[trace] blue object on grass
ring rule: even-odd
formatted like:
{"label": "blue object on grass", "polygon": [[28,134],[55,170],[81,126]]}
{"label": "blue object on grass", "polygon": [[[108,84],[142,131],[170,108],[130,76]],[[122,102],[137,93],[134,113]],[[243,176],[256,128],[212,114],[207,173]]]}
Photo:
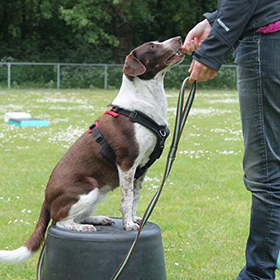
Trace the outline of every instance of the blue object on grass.
{"label": "blue object on grass", "polygon": [[40,119],[32,118],[11,118],[13,119],[9,119],[8,124],[13,125],[15,125],[19,127],[49,127],[49,125],[48,121]]}

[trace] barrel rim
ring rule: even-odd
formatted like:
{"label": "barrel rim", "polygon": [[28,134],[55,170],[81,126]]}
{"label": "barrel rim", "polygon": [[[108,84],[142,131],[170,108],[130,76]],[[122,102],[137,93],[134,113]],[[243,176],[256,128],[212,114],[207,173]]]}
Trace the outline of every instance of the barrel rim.
{"label": "barrel rim", "polygon": [[[48,230],[48,236],[56,238],[72,240],[86,241],[97,242],[110,242],[134,240],[138,232],[136,231],[132,231],[128,232],[122,229],[122,218],[117,218],[111,217],[116,224],[105,226],[98,226],[100,225],[95,226],[98,231],[91,233],[78,232],[65,229],[58,228],[55,223],[50,226]],[[140,237],[142,239],[148,239],[152,236],[159,235],[161,236],[161,231],[158,225],[151,222],[147,222],[142,231]],[[112,227],[117,230],[115,231],[111,229],[106,232],[106,227]]]}

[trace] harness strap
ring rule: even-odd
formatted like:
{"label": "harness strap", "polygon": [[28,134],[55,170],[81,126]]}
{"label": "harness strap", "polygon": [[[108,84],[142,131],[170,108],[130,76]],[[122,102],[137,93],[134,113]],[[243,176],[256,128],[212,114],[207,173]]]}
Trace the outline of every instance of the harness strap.
{"label": "harness strap", "polygon": [[144,126],[150,130],[155,134],[157,138],[157,142],[155,147],[152,153],[149,157],[149,160],[144,166],[140,167],[140,166],[136,169],[135,178],[137,179],[141,177],[146,171],[161,155],[163,151],[166,138],[169,136],[170,132],[166,125],[159,125],[152,119],[148,116],[139,111],[131,111],[120,108],[114,107],[112,111],[125,116],[129,118],[132,122],[138,123]]}
{"label": "harness strap", "polygon": [[[161,137],[165,138],[167,137],[166,134],[167,132],[168,130],[168,134],[169,136],[169,132],[168,128],[164,125],[159,125],[151,118],[145,114],[139,111],[132,111],[126,110],[121,108],[113,107],[111,111],[112,111],[125,116],[129,118],[131,120],[130,121],[138,123],[148,128]],[[166,132],[166,127],[167,129],[167,130]]]}
{"label": "harness strap", "polygon": [[[137,111],[131,111],[120,108],[114,107],[110,111],[106,111],[103,115],[108,114],[116,118],[121,114],[129,118],[133,122],[138,123],[142,125],[152,131],[157,137],[157,141],[154,149],[149,158],[148,162],[142,167],[138,166],[135,173],[135,179],[140,178],[146,171],[161,155],[163,151],[166,138],[169,136],[170,132],[167,126],[159,125],[152,119],[146,115],[141,112]],[[89,127],[88,132],[92,134],[97,142],[101,145],[102,149],[101,153],[103,157],[107,159],[111,163],[115,165],[115,153],[111,146],[104,140],[103,136],[99,133],[98,128],[99,123],[95,122],[92,126]]]}
{"label": "harness strap", "polygon": [[103,115],[109,114],[110,115],[116,118],[120,115],[119,114],[111,110],[108,110],[104,112]]}
{"label": "harness strap", "polygon": [[102,148],[101,153],[101,155],[114,165],[115,165],[115,153],[114,151],[109,144],[105,141],[103,137],[99,132],[97,128],[98,124],[98,122],[95,122],[94,124],[89,127],[89,133],[92,133],[93,137],[94,137],[96,142],[99,143]]}

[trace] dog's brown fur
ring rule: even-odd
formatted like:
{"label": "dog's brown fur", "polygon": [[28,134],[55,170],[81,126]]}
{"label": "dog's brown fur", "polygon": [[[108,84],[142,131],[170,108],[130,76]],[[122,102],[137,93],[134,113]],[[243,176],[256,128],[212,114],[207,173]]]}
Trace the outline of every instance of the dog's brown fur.
{"label": "dog's brown fur", "polygon": [[[45,198],[41,211],[38,223],[33,233],[29,239],[24,245],[32,251],[37,251],[44,238],[41,232],[45,232],[47,225],[51,219],[55,222],[66,218],[72,206],[78,202],[80,196],[88,193],[96,188],[101,188],[105,186],[109,186],[116,188],[119,184],[119,180],[117,168],[101,156],[101,146],[96,142],[91,134],[85,132],[73,145],[60,160],[54,169],[51,175],[46,189]],[[117,119],[109,115],[103,115],[98,120],[100,133],[115,152],[116,158],[116,163],[124,170],[129,170],[133,164],[138,155],[138,149],[136,141],[134,139],[134,133],[133,124],[127,117],[120,115]]]}
{"label": "dog's brown fur", "polygon": [[[49,180],[46,190],[46,199],[45,197],[46,208],[54,222],[64,219],[68,215],[69,211],[73,204],[77,203],[81,195],[86,194],[96,188],[101,188],[105,186],[110,186],[114,188],[119,186],[119,181],[117,168],[101,156],[101,147],[94,139],[92,135],[86,131],[74,144],[67,152],[56,166]],[[98,119],[100,133],[115,152],[116,158],[116,162],[123,170],[127,170],[131,168],[138,154],[137,144],[134,140],[134,131],[132,122],[127,118],[120,115],[117,119],[109,115],[104,115]]]}
{"label": "dog's brown fur", "polygon": [[[137,205],[141,190],[144,177],[135,180],[134,177],[137,166],[146,163],[155,145],[155,136],[145,128],[137,126],[126,117],[120,114],[117,118],[111,115],[105,114],[97,120],[99,124],[98,129],[103,138],[112,148],[115,153],[116,166],[101,156],[101,146],[95,140],[92,134],[85,132],[65,154],[55,167],[51,175],[45,191],[45,199],[42,206],[39,219],[34,231],[28,241],[21,247],[12,251],[0,251],[1,260],[8,263],[14,263],[26,260],[39,249],[44,237],[50,219],[59,227],[74,230],[91,232],[96,230],[92,224],[100,223],[110,224],[114,221],[107,217],[95,217],[91,216],[95,206],[102,200],[108,190],[116,188],[121,184],[121,205],[120,210],[123,215],[123,226],[125,230],[137,230],[139,226],[136,214]],[[145,85],[142,89],[151,103],[156,113],[150,112],[153,118],[160,117],[161,122],[166,123],[167,101],[166,103],[163,87],[163,81],[164,73],[153,81],[154,77],[163,69],[167,68],[172,62],[182,61],[182,55],[177,54],[182,42],[180,36],[168,40],[167,46],[157,42],[148,42],[137,48],[128,55],[123,69],[125,88],[114,101],[114,106],[122,106],[127,103],[122,101],[118,105],[118,97],[125,101],[131,90],[134,98],[129,106],[133,107],[133,100],[140,102],[133,110],[145,110],[145,103],[135,93],[139,94],[137,87],[133,80],[142,81]],[[158,113],[158,101],[162,105]]]}

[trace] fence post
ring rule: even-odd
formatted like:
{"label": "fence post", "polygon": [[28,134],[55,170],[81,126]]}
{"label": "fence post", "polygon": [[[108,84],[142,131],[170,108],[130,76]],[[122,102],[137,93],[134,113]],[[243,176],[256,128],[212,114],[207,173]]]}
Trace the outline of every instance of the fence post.
{"label": "fence post", "polygon": [[104,70],[104,89],[106,90],[108,87],[108,65],[107,64],[103,67],[105,67]]}
{"label": "fence post", "polygon": [[11,89],[11,63],[9,63],[7,64],[8,76],[8,82],[7,80],[8,89]]}
{"label": "fence post", "polygon": [[57,67],[57,89],[60,89],[60,65],[58,62]]}

